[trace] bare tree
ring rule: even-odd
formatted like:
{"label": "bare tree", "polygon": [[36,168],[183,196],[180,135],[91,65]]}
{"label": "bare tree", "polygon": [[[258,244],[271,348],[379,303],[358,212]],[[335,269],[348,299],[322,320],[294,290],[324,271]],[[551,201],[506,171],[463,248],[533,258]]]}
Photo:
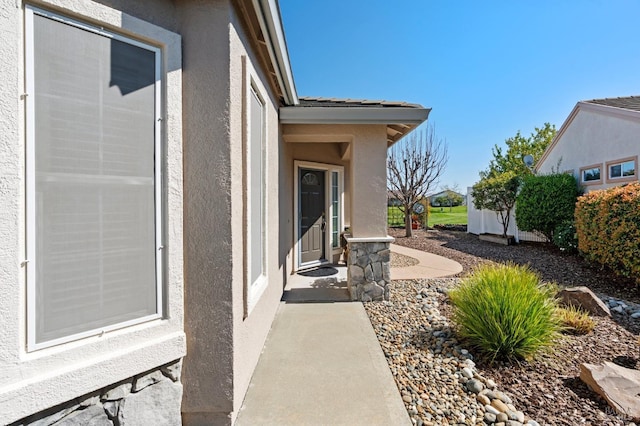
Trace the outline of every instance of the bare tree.
{"label": "bare tree", "polygon": [[399,208],[405,217],[405,228],[407,237],[412,236],[412,227],[411,214],[413,206],[419,201],[426,196],[430,189],[437,185],[438,180],[445,168],[448,158],[447,142],[437,138],[433,126],[428,126],[425,130],[418,133],[413,133],[390,148],[387,160],[387,172],[388,189],[393,197],[400,201]]}

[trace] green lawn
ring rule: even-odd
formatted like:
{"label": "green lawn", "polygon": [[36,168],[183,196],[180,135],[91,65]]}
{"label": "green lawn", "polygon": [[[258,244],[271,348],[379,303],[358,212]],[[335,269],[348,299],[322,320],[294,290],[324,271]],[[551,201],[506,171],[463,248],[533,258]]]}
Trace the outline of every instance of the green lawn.
{"label": "green lawn", "polygon": [[430,207],[429,223],[429,227],[438,224],[467,224],[467,205],[452,207],[450,212],[449,207]]}
{"label": "green lawn", "polygon": [[[467,206],[458,206],[456,207],[452,207],[450,212],[449,207],[430,207],[429,223],[429,226],[433,226],[437,224],[467,224]],[[388,220],[389,226],[404,226],[404,216],[397,207],[388,207]]]}

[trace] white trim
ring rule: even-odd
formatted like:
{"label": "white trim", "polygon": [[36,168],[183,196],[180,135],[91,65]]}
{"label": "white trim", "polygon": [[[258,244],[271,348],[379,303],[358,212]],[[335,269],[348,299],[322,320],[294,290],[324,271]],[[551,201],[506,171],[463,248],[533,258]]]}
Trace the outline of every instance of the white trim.
{"label": "white trim", "polygon": [[[27,264],[27,351],[30,352],[70,342],[162,318],[164,314],[164,282],[163,273],[164,269],[163,252],[163,188],[162,115],[162,76],[161,49],[139,41],[49,11],[26,5],[25,10],[25,62],[26,122],[26,200],[27,222],[26,232]],[[155,281],[156,313],[133,319],[73,334],[39,343],[36,342],[37,307],[36,302],[36,220],[35,155],[35,109],[34,90],[35,86],[34,65],[34,18],[36,14],[52,20],[154,52],[155,57],[155,91],[154,108],[155,112],[154,135],[154,175],[155,263],[156,277]]]}
{"label": "white trim", "polygon": [[[245,319],[250,314],[257,304],[268,285],[267,271],[268,267],[267,233],[268,223],[267,219],[268,215],[267,188],[268,176],[267,123],[267,103],[263,94],[264,88],[258,83],[258,79],[253,77],[252,73],[247,71],[247,85],[245,105],[245,123],[247,136],[245,147],[246,168],[244,178],[246,183],[245,192],[246,205],[245,210],[246,235],[245,244],[245,276],[244,280],[245,292]],[[261,272],[255,281],[251,282],[252,250],[253,250],[251,212],[255,201],[251,195],[251,178],[253,171],[251,161],[252,154],[251,137],[251,122],[253,118],[251,114],[251,99],[253,95],[262,106],[261,113],[262,128],[261,133],[261,165],[262,175],[260,180],[262,185],[260,193],[262,231],[260,240],[262,257],[261,264]]]}
{"label": "white trim", "polygon": [[[299,239],[299,218],[300,214],[299,195],[299,169],[303,168],[306,169],[325,171],[325,212],[330,211],[331,205],[331,172],[338,171],[339,201],[339,226],[343,226],[344,222],[344,167],[342,166],[323,163],[295,160],[294,163],[294,196],[293,215],[294,219],[293,272],[317,266],[328,263],[331,263],[331,259],[322,259],[319,261],[309,262],[302,264],[301,261]],[[333,225],[329,219],[329,226],[325,233],[325,257],[331,257],[340,250],[340,248],[334,249],[331,244],[331,237]]]}
{"label": "white trim", "polygon": [[625,118],[632,119],[636,121],[640,120],[640,111],[606,105],[598,104],[586,101],[580,101],[577,105],[581,110],[590,111],[596,113],[601,113],[612,116],[620,118]]}
{"label": "white trim", "polygon": [[395,124],[420,125],[427,119],[431,109],[427,108],[403,107],[302,107],[288,106],[279,108],[280,114],[280,122],[283,124]]}
{"label": "white trim", "polygon": [[390,236],[386,236],[388,237],[361,237],[363,238],[346,237],[346,238],[348,242],[359,243],[373,243],[380,242],[384,243],[391,242],[395,241],[395,238]]}
{"label": "white trim", "polygon": [[150,49],[155,53],[155,101],[154,154],[155,218],[155,239],[156,253],[155,257],[156,265],[156,311],[159,317],[164,317],[164,268],[165,260],[163,219],[164,199],[163,195],[164,191],[163,181],[164,177],[163,170],[164,166],[163,137],[162,93],[163,89],[162,75],[162,54],[161,49],[154,47]]}
{"label": "white trim", "polygon": [[299,102],[292,71],[278,5],[275,0],[253,0],[253,5],[263,34],[266,40],[266,46],[275,71],[278,82],[281,86],[285,103],[289,105],[297,105]]}
{"label": "white trim", "polygon": [[[333,255],[341,253],[342,249],[340,245],[340,235],[344,227],[344,219],[343,215],[344,209],[342,208],[344,201],[344,179],[341,172],[337,170],[329,170],[329,181],[330,185],[329,198],[330,213],[329,217],[330,225],[329,230],[331,235],[329,239],[331,254]],[[333,173],[337,173],[338,208],[337,217],[338,221],[337,230],[333,228]],[[337,231],[337,247],[333,247],[332,241],[333,233]]]}
{"label": "white trim", "polygon": [[25,196],[26,200],[26,258],[27,262],[26,267],[27,307],[26,311],[27,323],[27,349],[30,350],[36,346],[35,332],[36,316],[36,287],[35,283],[36,269],[35,257],[36,253],[35,234],[36,222],[35,160],[35,103],[33,94],[35,85],[34,64],[34,34],[33,7],[25,6],[25,79],[26,109],[25,113],[26,121],[26,151],[25,166],[26,174],[25,178],[26,182]]}

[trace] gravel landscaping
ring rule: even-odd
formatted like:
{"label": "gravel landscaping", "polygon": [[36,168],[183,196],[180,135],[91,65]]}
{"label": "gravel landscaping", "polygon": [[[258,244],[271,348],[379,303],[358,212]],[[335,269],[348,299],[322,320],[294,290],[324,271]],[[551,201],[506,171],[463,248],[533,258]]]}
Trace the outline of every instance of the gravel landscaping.
{"label": "gravel landscaping", "polygon": [[615,277],[606,271],[591,268],[577,256],[563,254],[551,246],[542,244],[524,244],[508,247],[480,241],[477,237],[463,232],[448,230],[415,231],[412,238],[402,237],[404,230],[389,230],[398,244],[441,255],[457,261],[463,265],[462,277],[480,263],[489,261],[528,264],[547,281],[554,281],[563,286],[587,285],[608,304],[612,312],[612,318],[597,318],[595,331],[585,336],[564,335],[552,351],[541,354],[531,361],[508,365],[498,363],[490,365],[459,342],[450,326],[451,307],[446,296],[447,289],[459,283],[459,278],[400,281],[392,282],[390,302],[364,304],[368,313],[408,411],[414,423],[420,425],[475,424],[516,424],[567,425],[632,425],[631,421],[615,414],[604,401],[579,380],[579,364],[611,361],[628,368],[640,369],[640,350],[638,345],[640,300],[638,288],[630,281]]}

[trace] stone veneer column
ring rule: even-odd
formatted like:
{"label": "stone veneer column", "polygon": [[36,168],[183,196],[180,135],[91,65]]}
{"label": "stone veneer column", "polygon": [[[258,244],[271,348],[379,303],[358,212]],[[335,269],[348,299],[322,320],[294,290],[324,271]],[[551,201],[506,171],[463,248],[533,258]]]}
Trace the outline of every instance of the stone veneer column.
{"label": "stone veneer column", "polygon": [[347,263],[348,288],[351,300],[363,302],[389,300],[390,268],[390,244],[394,239],[390,237],[378,238],[358,238],[346,237],[349,251]]}

